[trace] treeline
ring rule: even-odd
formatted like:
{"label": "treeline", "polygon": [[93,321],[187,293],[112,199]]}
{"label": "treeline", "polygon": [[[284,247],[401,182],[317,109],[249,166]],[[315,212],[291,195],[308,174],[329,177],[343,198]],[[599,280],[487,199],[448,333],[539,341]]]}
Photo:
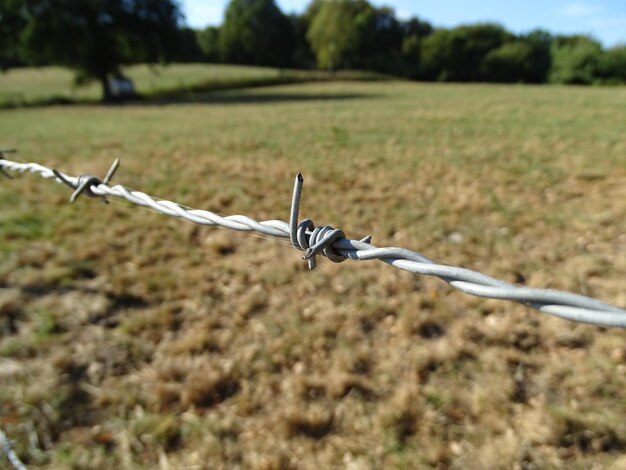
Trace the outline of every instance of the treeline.
{"label": "treeline", "polygon": [[438,28],[419,18],[400,21],[389,7],[378,8],[363,0],[313,0],[301,15],[285,15],[272,0],[230,0],[223,24],[197,32],[198,56],[194,59],[215,62],[330,70],[360,69],[430,81],[587,84],[600,83],[626,83],[626,46],[604,49],[598,41],[585,35],[562,36],[539,30],[520,35],[513,34],[499,25],[488,23],[462,26],[450,29]]}
{"label": "treeline", "polygon": [[452,29],[436,28],[418,17],[399,21],[391,8],[374,6],[365,0],[313,0],[301,15],[285,15],[272,0],[229,0],[222,26],[196,30],[185,26],[178,1],[169,0],[0,0],[0,69],[23,65],[63,65],[77,70],[77,80],[97,80],[102,83],[105,100],[109,95],[107,77],[121,75],[123,65],[141,62],[216,62],[289,68],[330,70],[357,69],[428,81],[583,84],[608,83],[626,83],[626,45],[605,49],[593,38],[582,35],[556,35],[540,30],[520,35],[513,34],[498,24],[485,23],[461,26]]}

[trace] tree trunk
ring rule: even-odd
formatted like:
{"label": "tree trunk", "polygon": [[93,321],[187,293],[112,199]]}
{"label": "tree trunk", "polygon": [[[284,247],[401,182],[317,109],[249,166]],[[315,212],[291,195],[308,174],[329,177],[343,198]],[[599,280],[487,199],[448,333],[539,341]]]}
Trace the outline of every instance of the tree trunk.
{"label": "tree trunk", "polygon": [[100,76],[100,80],[102,87],[102,98],[103,102],[110,102],[114,100],[114,98],[111,91],[110,84],[108,78],[108,74],[104,73],[106,74],[104,74]]}

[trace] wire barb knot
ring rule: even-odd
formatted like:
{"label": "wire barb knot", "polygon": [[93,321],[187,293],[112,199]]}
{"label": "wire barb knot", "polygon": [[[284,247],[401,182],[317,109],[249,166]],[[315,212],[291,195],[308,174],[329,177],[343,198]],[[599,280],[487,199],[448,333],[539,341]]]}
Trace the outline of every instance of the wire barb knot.
{"label": "wire barb knot", "polygon": [[314,269],[317,265],[316,260],[316,256],[320,254],[327,257],[331,261],[335,263],[344,262],[346,258],[336,253],[331,245],[340,238],[345,238],[345,234],[342,230],[334,228],[330,226],[315,227],[312,219],[305,219],[299,223],[296,229],[296,243],[293,245],[300,250],[305,251],[303,259],[308,261],[309,269]]}
{"label": "wire barb knot", "polygon": [[55,169],[51,170],[57,178],[63,183],[69,187],[75,190],[69,200],[73,203],[82,193],[90,197],[99,198],[104,202],[108,204],[108,200],[103,196],[95,194],[92,192],[91,188],[103,184],[107,185],[116,171],[119,165],[119,159],[116,159],[109,169],[104,179],[89,175],[80,175],[77,179],[76,184],[70,181],[61,173]]}
{"label": "wire barb knot", "polygon": [[[316,259],[316,255],[323,255],[333,262],[338,263],[345,261],[347,258],[339,254],[334,250],[333,245],[336,241],[345,237],[344,231],[328,226],[316,227],[311,219],[305,219],[298,223],[299,209],[303,185],[303,177],[299,172],[295,180],[290,216],[290,237],[292,245],[300,250],[305,252],[303,259],[308,261],[309,269],[313,269],[317,266]],[[363,240],[371,240],[370,236]]]}

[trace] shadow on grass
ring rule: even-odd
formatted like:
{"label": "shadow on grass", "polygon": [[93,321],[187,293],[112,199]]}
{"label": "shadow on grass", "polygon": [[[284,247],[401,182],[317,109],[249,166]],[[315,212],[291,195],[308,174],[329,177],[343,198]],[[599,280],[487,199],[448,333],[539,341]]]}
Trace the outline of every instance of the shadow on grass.
{"label": "shadow on grass", "polygon": [[79,100],[70,98],[63,96],[51,96],[47,97],[29,100],[26,100],[21,97],[15,98],[12,97],[0,103],[0,110],[6,110],[28,108],[32,108],[52,106],[83,104],[90,102],[87,100]]}
{"label": "shadow on grass", "polygon": [[178,97],[153,99],[130,102],[123,104],[126,106],[135,104],[143,106],[149,105],[162,106],[184,104],[215,105],[258,104],[269,104],[293,102],[334,101],[370,98],[374,98],[378,95],[357,93],[292,93],[288,92],[274,93],[266,93],[258,94],[241,91],[238,92],[223,92],[183,95]]}
{"label": "shadow on grass", "polygon": [[304,74],[284,75],[272,77],[236,80],[210,81],[183,88],[157,91],[146,94],[140,94],[128,99],[111,102],[103,102],[90,99],[79,100],[61,96],[52,96],[29,101],[19,100],[0,102],[0,109],[9,109],[72,105],[105,106],[163,105],[187,104],[191,103],[204,104],[229,104],[266,103],[331,100],[340,100],[375,97],[370,94],[344,93],[291,93],[287,92],[275,93],[253,93],[245,91],[256,88],[311,83],[353,81],[385,81],[394,77],[364,72],[326,73],[318,73],[312,72]]}

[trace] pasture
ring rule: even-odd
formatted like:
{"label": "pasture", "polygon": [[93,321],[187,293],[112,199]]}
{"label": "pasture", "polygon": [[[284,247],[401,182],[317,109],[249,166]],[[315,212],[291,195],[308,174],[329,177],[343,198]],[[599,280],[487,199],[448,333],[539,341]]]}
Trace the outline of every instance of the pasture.
{"label": "pasture", "polygon": [[[29,174],[0,183],[0,424],[31,468],[352,468],[489,468],[493,469],[624,468],[626,464],[626,331],[570,323],[509,302],[474,298],[458,292],[439,279],[414,276],[374,261],[334,264],[323,258],[311,272],[290,244],[223,229],[201,227],[114,201],[107,205],[85,197],[69,205],[70,189]],[[306,177],[300,216],[343,229],[351,239],[370,235],[378,246],[399,246],[520,284],[569,290],[626,307],[626,88],[592,88],[347,82],[303,84],[201,94],[191,102],[58,106],[0,111],[0,146],[20,149],[16,159],[54,166],[67,173],[103,175],[114,157],[122,160],[114,182],[189,206],[226,214],[244,214],[259,220],[288,218],[293,177],[299,170]]]}
{"label": "pasture", "polygon": [[[253,87],[305,82],[347,80],[385,80],[390,78],[373,72],[349,71],[328,72],[271,68],[265,67],[219,64],[203,64],[183,63],[164,66],[137,65],[125,67],[123,71],[124,75],[132,80],[139,98],[155,100],[183,100],[192,101],[198,98],[197,93],[227,89]],[[97,82],[90,82],[79,86],[75,83],[73,72],[65,68],[49,66],[37,68],[21,68],[11,69],[0,74],[0,109],[59,104],[95,103],[101,99],[101,85]]]}

